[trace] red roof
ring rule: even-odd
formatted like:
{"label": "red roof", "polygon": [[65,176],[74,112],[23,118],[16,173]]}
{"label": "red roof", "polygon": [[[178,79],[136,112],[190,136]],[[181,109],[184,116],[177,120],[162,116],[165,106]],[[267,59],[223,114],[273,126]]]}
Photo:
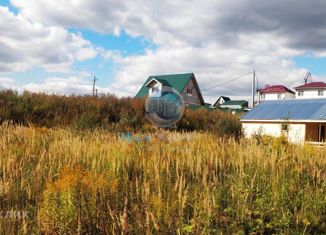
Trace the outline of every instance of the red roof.
{"label": "red roof", "polygon": [[310,82],[312,83],[308,83],[297,87],[294,89],[302,89],[309,88],[307,89],[312,88],[326,88],[326,83],[322,82]]}
{"label": "red roof", "polygon": [[273,85],[275,86],[271,86],[265,87],[266,88],[260,90],[260,93],[276,93],[285,92],[289,92],[294,94],[295,93],[286,87],[282,85]]}

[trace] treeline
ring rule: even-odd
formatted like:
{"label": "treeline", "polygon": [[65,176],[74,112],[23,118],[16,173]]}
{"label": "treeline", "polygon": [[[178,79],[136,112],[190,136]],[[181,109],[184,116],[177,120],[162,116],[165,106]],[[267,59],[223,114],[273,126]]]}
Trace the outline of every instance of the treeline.
{"label": "treeline", "polygon": [[[119,98],[113,95],[102,95],[97,97],[91,96],[66,96],[50,95],[26,92],[19,94],[16,91],[6,90],[0,92],[0,123],[7,121],[22,125],[31,125],[50,128],[57,127],[70,127],[79,129],[100,128],[104,128],[110,131],[152,131],[153,127],[145,118],[144,105],[144,100],[140,99],[126,98]],[[241,134],[241,126],[238,117],[230,114],[216,111],[211,112],[201,109],[193,111],[186,109],[183,118],[177,125],[176,129],[186,131],[210,131],[220,135],[225,135],[239,137]]]}

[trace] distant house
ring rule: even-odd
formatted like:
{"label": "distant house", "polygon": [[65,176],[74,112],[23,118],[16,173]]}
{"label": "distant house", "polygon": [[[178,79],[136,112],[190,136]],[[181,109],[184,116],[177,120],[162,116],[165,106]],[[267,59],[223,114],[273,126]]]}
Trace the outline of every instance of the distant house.
{"label": "distant house", "polygon": [[220,96],[214,104],[213,106],[215,107],[219,107],[220,105],[225,103],[226,102],[232,100],[228,97],[224,96]]}
{"label": "distant house", "polygon": [[261,134],[265,134],[273,136],[280,136],[283,134],[287,136],[290,142],[296,143],[313,142],[324,142],[326,138],[326,104],[325,99],[294,99],[292,100],[282,100],[266,101],[259,104],[253,109],[241,117],[241,120],[244,132],[247,137],[260,133]]}
{"label": "distant house", "polygon": [[295,97],[295,92],[282,85],[277,85],[269,86],[267,85],[264,89],[260,89],[259,92],[259,99],[260,101],[271,100],[290,99],[294,99]]}
{"label": "distant house", "polygon": [[326,83],[322,82],[310,82],[312,83],[307,83],[303,85],[296,87],[295,86],[296,94],[296,98],[299,99],[321,98],[326,98]]}
{"label": "distant house", "polygon": [[172,87],[173,88],[180,93],[186,105],[191,105],[204,106],[205,104],[194,74],[192,73],[188,73],[184,74],[159,75],[149,76],[135,97],[141,98],[139,97],[154,96],[159,96],[165,92],[171,91]]}
{"label": "distant house", "polygon": [[238,111],[242,111],[248,108],[248,101],[244,100],[230,100],[223,103],[224,104],[219,105],[219,107],[221,110]]}

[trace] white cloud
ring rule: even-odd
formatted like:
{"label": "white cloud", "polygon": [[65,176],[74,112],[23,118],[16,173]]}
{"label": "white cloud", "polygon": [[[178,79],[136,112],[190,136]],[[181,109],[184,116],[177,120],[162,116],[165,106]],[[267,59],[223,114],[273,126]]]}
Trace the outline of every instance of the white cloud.
{"label": "white cloud", "polygon": [[23,89],[28,91],[35,92],[43,92],[49,94],[57,94],[61,95],[74,94],[78,95],[79,94],[91,94],[92,88],[91,82],[85,80],[81,78],[73,77],[63,78],[57,77],[53,77],[51,78],[47,78],[44,82],[40,83],[31,83],[24,85],[23,84]]}
{"label": "white cloud", "polygon": [[10,78],[2,77],[0,77],[0,89],[10,89],[17,90],[18,87],[16,85],[14,80]]}
{"label": "white cloud", "polygon": [[[274,40],[266,40],[266,38],[273,38],[273,35],[262,34],[253,39],[245,35],[240,35],[238,44],[231,47],[227,48],[217,43],[213,43],[200,47],[182,47],[178,48],[170,47],[161,47],[155,51],[148,51],[145,55],[139,56],[131,56],[124,58],[119,57],[114,60],[119,67],[116,77],[116,82],[112,84],[116,92],[128,92],[130,96],[136,94],[142,84],[148,75],[190,72],[194,72],[200,87],[203,89],[227,82],[238,76],[251,71],[256,70],[261,87],[267,84],[283,84],[292,87],[297,84],[300,84],[302,79],[306,72],[305,69],[297,68],[291,60],[292,57],[303,52],[286,48],[280,46],[280,42],[274,36]],[[227,95],[235,97],[246,97],[250,95],[251,83],[251,74],[234,82],[222,85],[203,92],[206,99],[211,100],[220,95]]]}
{"label": "white cloud", "polygon": [[49,71],[68,71],[71,65],[77,60],[83,60],[93,58],[97,53],[90,42],[86,41],[79,35],[70,33],[60,26],[45,26],[40,23],[36,23],[30,20],[21,14],[15,15],[9,11],[7,7],[0,7],[0,56],[1,60],[0,65],[0,71],[25,71],[35,66],[43,68]]}
{"label": "white cloud", "polygon": [[[262,5],[258,0],[235,1],[230,0],[212,1],[193,0],[189,1],[160,1],[78,0],[69,1],[63,0],[52,1],[42,0],[27,1],[23,0],[10,0],[21,11],[17,17],[7,12],[12,20],[20,20],[26,25],[22,28],[17,23],[12,26],[16,30],[5,30],[10,34],[5,41],[4,50],[0,50],[0,57],[6,58],[8,62],[0,62],[0,70],[4,65],[9,70],[16,68],[22,70],[38,63],[49,70],[66,69],[75,61],[93,58],[99,52],[104,59],[114,60],[116,74],[114,82],[108,87],[102,89],[121,95],[134,95],[147,77],[152,74],[164,74],[186,72],[194,72],[202,89],[219,84],[252,70],[256,69],[260,84],[283,84],[291,88],[301,83],[306,72],[305,68],[299,68],[293,63],[292,58],[310,51],[319,56],[325,56],[324,25],[324,1],[317,1],[313,4],[306,1],[272,1]],[[143,55],[123,56],[117,51],[105,51],[95,48],[79,35],[69,33],[63,27],[82,28],[118,36],[122,30],[133,36],[141,36],[154,42],[157,46],[157,50],[149,50]],[[227,85],[204,92],[205,99],[211,100],[220,95],[228,95],[236,97],[245,97],[250,94],[251,80],[249,76]],[[56,81],[47,80],[43,85],[30,84],[28,88],[36,90],[56,89],[55,83],[61,84],[62,91],[74,91],[89,90],[89,87],[69,78]],[[30,33],[21,41],[29,40],[34,43],[27,42],[15,50],[6,57],[5,53],[18,43],[7,43],[16,38],[20,40],[26,27]],[[67,83],[80,85],[73,88]],[[32,58],[27,60],[20,59],[21,55],[25,58]],[[309,37],[303,35],[309,31]],[[0,22],[0,29],[4,26]]]}
{"label": "white cloud", "polygon": [[[30,83],[20,86],[20,91],[24,90],[32,92],[41,93],[51,94],[64,95],[72,95],[70,94],[79,95],[92,95],[92,90],[93,88],[91,79],[84,77],[69,76],[68,78],[62,77],[51,77],[46,79],[40,83]],[[114,94],[116,88],[111,86],[105,86],[107,87],[96,85],[97,92],[100,96],[100,94]],[[127,93],[122,91],[117,94],[120,96],[127,96]],[[9,87],[11,86],[6,86]]]}
{"label": "white cloud", "polygon": [[79,49],[76,53],[76,56],[77,60],[81,61],[90,59],[94,58],[97,54],[98,52],[96,51],[92,48],[83,48]]}

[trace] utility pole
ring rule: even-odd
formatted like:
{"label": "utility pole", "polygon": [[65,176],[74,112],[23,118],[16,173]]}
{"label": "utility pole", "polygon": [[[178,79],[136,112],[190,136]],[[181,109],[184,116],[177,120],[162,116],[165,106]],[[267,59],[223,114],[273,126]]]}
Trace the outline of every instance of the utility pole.
{"label": "utility pole", "polygon": [[96,82],[97,80],[96,76],[94,76],[93,83],[93,96],[97,96],[97,89],[95,89]]}
{"label": "utility pole", "polygon": [[255,70],[253,71],[252,84],[252,108],[256,107],[255,106],[255,95],[256,91],[255,84],[256,82],[255,81],[256,79]]}

